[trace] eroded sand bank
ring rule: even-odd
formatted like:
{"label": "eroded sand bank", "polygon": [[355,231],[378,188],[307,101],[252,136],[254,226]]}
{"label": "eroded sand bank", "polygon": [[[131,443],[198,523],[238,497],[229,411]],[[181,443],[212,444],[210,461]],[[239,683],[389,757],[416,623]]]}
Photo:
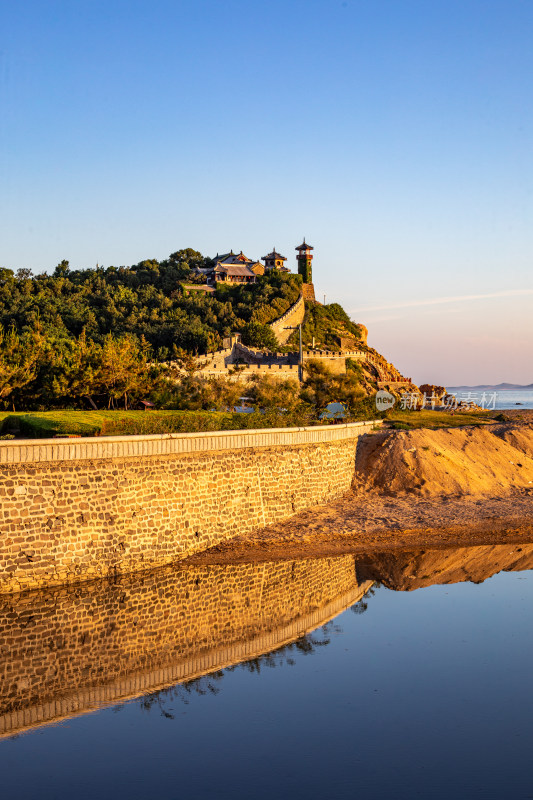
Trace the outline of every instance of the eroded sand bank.
{"label": "eroded sand bank", "polygon": [[211,561],[248,559],[281,558],[349,552],[366,552],[370,549],[409,548],[414,546],[449,547],[453,545],[482,545],[533,541],[533,425],[513,422],[478,428],[469,427],[437,430],[385,431],[363,437],[357,451],[353,489],[337,501],[311,509],[290,519],[238,538],[197,556],[196,560]]}

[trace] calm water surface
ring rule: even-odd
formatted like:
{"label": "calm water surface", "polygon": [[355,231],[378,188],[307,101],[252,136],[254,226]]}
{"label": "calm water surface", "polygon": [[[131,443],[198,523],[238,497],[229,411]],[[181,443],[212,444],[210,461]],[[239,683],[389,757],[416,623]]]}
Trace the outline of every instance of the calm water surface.
{"label": "calm water surface", "polygon": [[[184,568],[102,585],[6,601],[0,610],[2,691],[0,757],[3,797],[16,798],[194,798],[533,798],[533,629],[533,544],[443,551],[424,551],[265,564]],[[371,580],[383,582],[368,592]]]}
{"label": "calm water surface", "polygon": [[[490,391],[483,392],[478,390],[472,390],[468,399],[470,399],[479,404],[484,404],[486,408],[502,410],[510,409],[514,409],[521,406],[525,409],[533,409],[533,391],[529,390],[510,390],[494,392]],[[456,388],[450,387],[448,391],[456,395],[458,399],[467,399],[468,392],[460,387]],[[483,401],[483,394],[485,397]]]}

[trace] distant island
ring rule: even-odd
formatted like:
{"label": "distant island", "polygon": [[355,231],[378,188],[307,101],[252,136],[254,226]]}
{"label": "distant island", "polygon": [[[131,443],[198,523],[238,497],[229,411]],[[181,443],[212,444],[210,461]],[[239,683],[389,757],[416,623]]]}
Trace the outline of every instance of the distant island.
{"label": "distant island", "polygon": [[466,385],[460,385],[460,384],[451,386],[448,388],[455,390],[480,391],[515,391],[526,390],[533,391],[533,383],[525,385],[504,382],[496,385],[485,384],[472,386]]}

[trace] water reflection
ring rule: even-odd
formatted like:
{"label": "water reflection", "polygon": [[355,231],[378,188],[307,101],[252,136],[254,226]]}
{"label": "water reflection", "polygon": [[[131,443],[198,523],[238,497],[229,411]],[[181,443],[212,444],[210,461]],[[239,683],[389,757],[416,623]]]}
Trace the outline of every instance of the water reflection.
{"label": "water reflection", "polygon": [[349,607],[359,615],[367,609],[374,581],[403,592],[432,585],[466,581],[481,582],[501,570],[514,571],[533,569],[533,544],[430,550],[394,551],[295,561],[212,565],[180,566],[148,574],[130,576],[113,583],[101,582],[72,588],[2,598],[0,606],[0,734],[5,736],[138,696],[145,711],[155,708],[165,716],[173,716],[166,701],[178,699],[186,703],[190,694],[217,693],[223,673],[243,663],[246,670],[258,672],[265,667],[291,662],[295,653],[311,653],[329,643],[327,622]]}
{"label": "water reflection", "polygon": [[[221,683],[225,676],[237,669],[260,675],[264,670],[285,665],[294,666],[296,654],[306,656],[315,653],[318,648],[325,647],[330,644],[330,633],[339,632],[340,628],[330,621],[322,625],[319,630],[312,633],[307,633],[293,641],[267,653],[257,656],[197,678],[169,687],[153,691],[143,696],[139,702],[143,711],[150,711],[155,709],[164,717],[168,719],[174,719],[174,703],[188,705],[193,696],[218,695],[222,687]],[[352,611],[361,605],[362,600],[351,606]],[[374,592],[370,587],[368,593]]]}
{"label": "water reflection", "polygon": [[35,725],[39,725],[202,676],[233,664],[252,660],[305,636],[359,600],[372,583],[356,578],[353,555],[331,558],[271,563],[180,567],[125,578],[114,584],[102,582],[66,589],[3,598],[0,602],[0,735],[8,735]]}
{"label": "water reflection", "polygon": [[467,581],[474,583],[481,583],[496,573],[503,571],[521,571],[533,569],[533,544],[520,544],[438,549],[420,549],[396,551],[386,551],[356,557],[356,573],[361,581],[369,580],[376,581],[395,591],[409,591],[438,584],[450,584]]}

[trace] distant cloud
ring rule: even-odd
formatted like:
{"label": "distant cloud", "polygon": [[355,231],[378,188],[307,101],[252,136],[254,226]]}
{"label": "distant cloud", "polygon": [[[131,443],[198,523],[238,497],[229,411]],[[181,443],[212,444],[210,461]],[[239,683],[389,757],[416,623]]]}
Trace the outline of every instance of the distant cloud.
{"label": "distant cloud", "polygon": [[464,302],[476,300],[533,295],[533,289],[516,289],[512,290],[504,290],[496,292],[483,294],[474,294],[425,299],[406,302],[356,308],[351,310],[351,314],[407,308],[418,307],[424,307],[455,302]]}
{"label": "distant cloud", "polygon": [[[403,320],[404,316],[401,314],[395,314],[393,315],[381,315],[371,318],[371,320],[365,319],[373,324],[379,322]],[[353,313],[355,312],[350,312]]]}

